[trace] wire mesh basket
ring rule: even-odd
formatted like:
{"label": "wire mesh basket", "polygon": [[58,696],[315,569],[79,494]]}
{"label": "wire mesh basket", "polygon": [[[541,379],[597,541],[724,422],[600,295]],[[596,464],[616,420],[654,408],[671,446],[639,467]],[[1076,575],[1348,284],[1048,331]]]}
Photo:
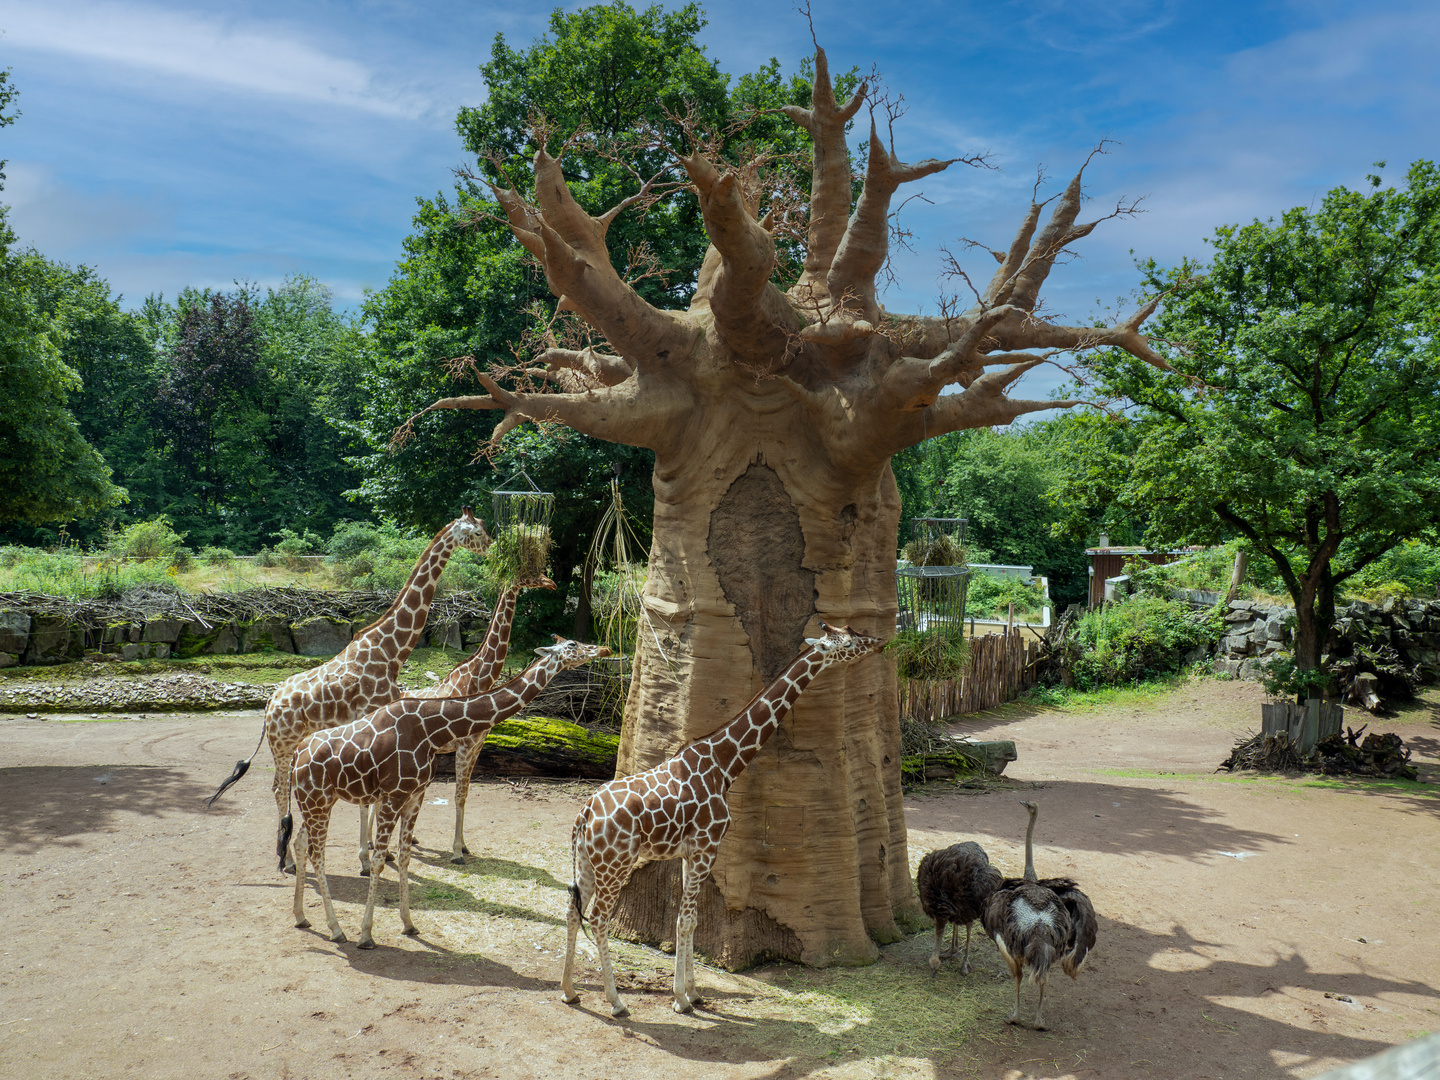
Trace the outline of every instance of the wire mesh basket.
{"label": "wire mesh basket", "polygon": [[544,573],[551,545],[550,523],[555,501],[554,494],[540,489],[522,468],[492,491],[492,507],[494,523],[494,542],[491,547],[489,561],[494,571],[502,580],[532,581]]}
{"label": "wire mesh basket", "polygon": [[492,508],[494,529],[497,533],[511,527],[522,526],[540,526],[548,530],[554,507],[555,497],[552,492],[542,491],[522,468],[492,491]]}
{"label": "wire mesh basket", "polygon": [[909,566],[896,569],[897,600],[897,630],[942,634],[958,640],[962,635],[971,569],[963,566]]}

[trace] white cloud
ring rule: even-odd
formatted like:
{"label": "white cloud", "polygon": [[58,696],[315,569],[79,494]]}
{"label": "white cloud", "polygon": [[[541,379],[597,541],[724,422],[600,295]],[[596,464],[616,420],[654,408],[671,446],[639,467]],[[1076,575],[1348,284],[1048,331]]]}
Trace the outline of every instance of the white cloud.
{"label": "white cloud", "polygon": [[325,52],[281,28],[254,23],[246,24],[148,6],[54,1],[16,6],[5,15],[6,46],[61,54],[68,57],[137,68],[152,75],[307,102],[337,105],[389,116],[414,117],[425,111],[428,103],[411,91],[380,85],[372,71],[359,62]]}

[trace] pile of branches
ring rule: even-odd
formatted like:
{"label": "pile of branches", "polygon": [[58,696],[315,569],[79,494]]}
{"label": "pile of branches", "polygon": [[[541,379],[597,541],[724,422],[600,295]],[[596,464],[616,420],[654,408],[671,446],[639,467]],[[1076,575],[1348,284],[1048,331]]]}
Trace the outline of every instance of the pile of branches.
{"label": "pile of branches", "polygon": [[1330,664],[1330,674],[1340,698],[1350,698],[1356,677],[1367,673],[1375,675],[1376,689],[1382,698],[1407,700],[1413,698],[1416,686],[1422,681],[1420,666],[1408,667],[1397,649],[1389,644],[1381,643],[1376,645],[1356,644],[1350,656],[1333,659]]}
{"label": "pile of branches", "polygon": [[1265,772],[1296,772],[1305,770],[1305,763],[1296,745],[1283,733],[1265,735],[1257,734],[1237,742],[1232,749],[1231,754],[1216,770],[1224,769],[1232,772],[1237,769]]}
{"label": "pile of branches", "polygon": [[1060,616],[1047,631],[1040,643],[1040,656],[1035,662],[1038,683],[1047,686],[1070,685],[1069,670],[1082,649],[1073,632],[1076,624],[1084,613],[1083,605],[1071,604]]}
{"label": "pile of branches", "polygon": [[602,727],[614,730],[620,730],[630,683],[629,674],[606,669],[602,664],[593,663],[558,673],[519,715],[560,719],[587,727]]}
{"label": "pile of branches", "polygon": [[[157,585],[136,586],[109,596],[78,600],[25,591],[0,594],[0,606],[34,615],[58,616],[73,625],[92,630],[120,621],[141,622],[158,617],[171,617],[208,625],[245,622],[268,617],[292,620],[324,616],[347,622],[363,615],[378,615],[389,609],[397,593],[373,590],[324,591],[292,587],[255,588],[233,593],[187,593]],[[428,621],[437,623],[489,617],[490,611],[478,594],[456,593],[434,600]]]}
{"label": "pile of branches", "polygon": [[940,730],[933,723],[907,717],[900,717],[902,781],[906,783],[919,783],[929,780],[952,779],[960,773],[984,773],[984,762],[967,751],[965,741]]}
{"label": "pile of branches", "polygon": [[1404,747],[1401,737],[1393,733],[1367,735],[1361,743],[1360,736],[1365,730],[1364,726],[1358,731],[1348,728],[1345,736],[1338,733],[1322,738],[1309,755],[1304,756],[1286,734],[1254,735],[1236,743],[1229,756],[1215,771],[1241,769],[1262,772],[1317,772],[1327,775],[1357,775],[1418,780],[1417,770],[1410,763],[1410,750]]}
{"label": "pile of branches", "polygon": [[1344,737],[1337,733],[1321,739],[1316,748],[1320,771],[1327,775],[1357,775],[1418,780],[1417,770],[1410,763],[1411,751],[1405,747],[1401,737],[1394,733],[1372,733],[1360,739],[1366,729],[1363,725],[1359,732],[1347,727]]}

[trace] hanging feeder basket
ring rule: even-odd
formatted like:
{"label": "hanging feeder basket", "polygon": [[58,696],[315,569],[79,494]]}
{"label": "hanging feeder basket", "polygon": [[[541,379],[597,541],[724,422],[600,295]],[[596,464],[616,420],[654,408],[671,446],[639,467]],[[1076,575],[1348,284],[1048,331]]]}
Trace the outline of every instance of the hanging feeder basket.
{"label": "hanging feeder basket", "polygon": [[944,566],[911,566],[898,568],[896,574],[898,609],[897,630],[944,635],[958,641],[963,635],[966,603],[971,573],[970,567]]}
{"label": "hanging feeder basket", "polygon": [[540,489],[522,468],[492,491],[492,509],[495,537],[489,557],[504,578],[520,581],[532,580],[544,574],[551,544],[550,524],[555,502],[554,494]]}

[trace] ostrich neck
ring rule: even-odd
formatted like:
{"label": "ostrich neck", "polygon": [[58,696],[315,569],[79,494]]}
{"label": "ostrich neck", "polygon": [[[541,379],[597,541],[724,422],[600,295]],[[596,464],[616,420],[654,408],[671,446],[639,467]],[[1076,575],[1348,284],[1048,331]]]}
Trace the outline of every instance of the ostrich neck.
{"label": "ostrich neck", "polygon": [[1025,858],[1024,879],[1031,882],[1038,881],[1033,859],[1033,834],[1038,814],[1031,812],[1025,840]]}

